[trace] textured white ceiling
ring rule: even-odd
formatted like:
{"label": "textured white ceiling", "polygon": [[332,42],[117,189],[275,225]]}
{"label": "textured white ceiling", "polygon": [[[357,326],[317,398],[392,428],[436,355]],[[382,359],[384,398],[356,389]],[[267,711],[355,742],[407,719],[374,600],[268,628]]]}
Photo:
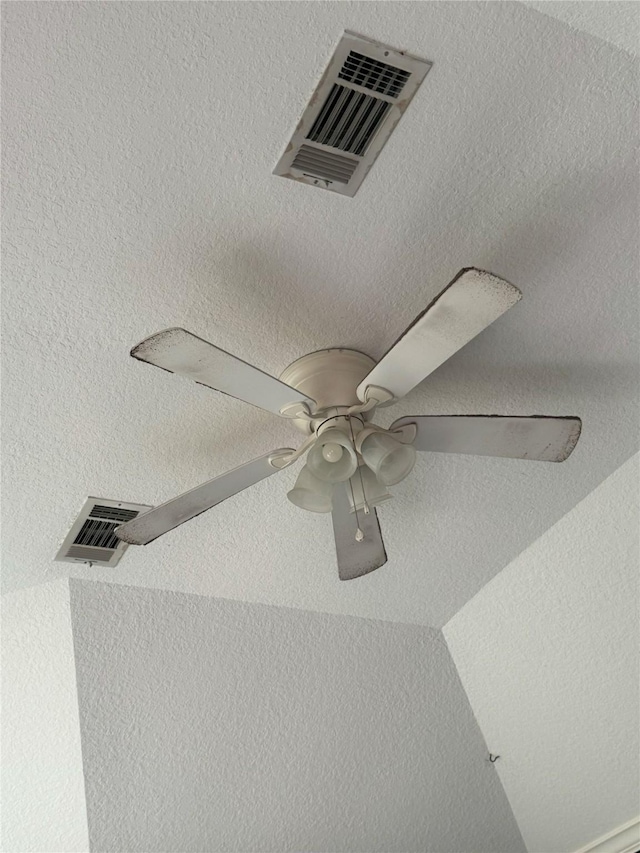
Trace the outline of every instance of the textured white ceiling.
{"label": "textured white ceiling", "polygon": [[[562,853],[579,849],[635,817],[640,821],[640,754],[638,570],[640,556],[638,523],[639,503],[638,455],[624,465],[493,580],[444,627],[444,634],[485,738],[501,759],[496,765],[529,852]],[[635,829],[637,845],[623,848],[636,850],[640,840],[640,822]]]}
{"label": "textured white ceiling", "polygon": [[[4,320],[5,479],[4,580],[9,589],[69,571],[77,576],[441,626],[486,582],[636,450],[637,288],[636,62],[624,52],[516,3],[237,3],[200,4],[6,4],[4,11]],[[347,344],[378,356],[461,267],[472,264],[490,269],[521,287],[525,299],[381,420],[414,413],[580,414],[584,435],[572,459],[558,466],[492,459],[425,457],[380,513],[390,561],[384,569],[351,584],[337,582],[330,521],[293,508],[284,495],[296,472],[277,475],[144,549],[131,549],[115,571],[52,564],[52,556],[87,494],[155,504],[275,446],[289,445],[297,436],[287,424],[242,404],[128,359],[129,346],[158,329],[179,324],[275,374],[295,358],[316,348]],[[431,59],[435,66],[355,199],[344,199],[269,174],[345,27]]]}
{"label": "textured white ceiling", "polygon": [[525,0],[526,5],[544,14],[553,16],[571,26],[599,37],[637,56],[640,54],[640,8],[634,0],[561,0]]}

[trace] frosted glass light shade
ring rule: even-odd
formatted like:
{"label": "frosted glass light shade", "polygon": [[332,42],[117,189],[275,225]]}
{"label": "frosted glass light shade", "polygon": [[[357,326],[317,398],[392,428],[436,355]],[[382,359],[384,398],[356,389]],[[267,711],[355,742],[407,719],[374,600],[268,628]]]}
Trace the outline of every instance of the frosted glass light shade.
{"label": "frosted glass light shade", "polygon": [[414,466],[416,458],[416,452],[412,445],[403,444],[391,436],[383,433],[372,433],[363,440],[360,452],[366,464],[373,472],[381,483],[388,486],[398,483],[408,475]]}
{"label": "frosted glass light shade", "polygon": [[297,478],[293,489],[287,493],[288,499],[296,506],[309,511],[323,513],[330,512],[332,508],[333,485],[314,476],[306,464],[301,470]]}
{"label": "frosted glass light shade", "polygon": [[353,498],[351,492],[351,488],[348,488],[348,492],[351,512],[363,510],[365,503],[371,508],[392,497],[385,487],[377,478],[371,469],[364,465],[356,472],[351,479],[350,484],[353,489]]}
{"label": "frosted glass light shade", "polygon": [[[334,483],[348,480],[356,470],[358,463],[356,453],[347,436],[338,429],[328,429],[320,435],[308,454],[307,465],[312,474],[325,482]],[[323,453],[324,445],[331,445],[331,453]],[[343,450],[342,454],[335,453],[335,446],[340,446]],[[326,458],[327,455],[335,457],[335,461],[331,461]]]}

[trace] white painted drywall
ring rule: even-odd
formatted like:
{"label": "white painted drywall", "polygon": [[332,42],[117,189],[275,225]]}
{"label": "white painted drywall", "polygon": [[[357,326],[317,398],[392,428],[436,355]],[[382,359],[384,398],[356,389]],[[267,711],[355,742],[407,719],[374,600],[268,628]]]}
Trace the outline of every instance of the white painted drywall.
{"label": "white painted drywall", "polygon": [[624,465],[492,581],[445,626],[444,633],[478,721],[491,749],[502,756],[496,765],[530,853],[568,853],[579,848],[636,816],[640,810],[639,630],[638,455]]}
{"label": "white painted drywall", "polygon": [[68,582],[66,579],[8,594],[2,600],[2,850],[6,853],[66,853],[70,851],[89,851],[88,838]]}
{"label": "white painted drywall", "polygon": [[361,851],[525,853],[521,838],[442,636],[432,629],[84,581],[70,582],[91,847],[92,851],[199,851],[278,851]]}

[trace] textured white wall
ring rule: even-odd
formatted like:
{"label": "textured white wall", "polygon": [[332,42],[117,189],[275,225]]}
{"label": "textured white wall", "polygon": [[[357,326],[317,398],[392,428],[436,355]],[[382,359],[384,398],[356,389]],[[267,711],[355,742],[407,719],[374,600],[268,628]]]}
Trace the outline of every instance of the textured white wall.
{"label": "textured white wall", "polygon": [[518,853],[525,850],[504,794],[440,632],[426,628],[84,581],[71,581],[71,592],[91,846],[92,851],[243,851],[386,851]]}
{"label": "textured white wall", "polygon": [[88,838],[68,582],[60,581],[14,592],[2,598],[2,850],[6,853],[88,851]]}
{"label": "textured white wall", "polygon": [[638,815],[640,799],[639,759],[639,721],[638,456],[631,459],[491,582],[445,626],[444,633],[482,731],[492,749],[503,756],[496,765],[530,853],[551,853],[574,850]]}

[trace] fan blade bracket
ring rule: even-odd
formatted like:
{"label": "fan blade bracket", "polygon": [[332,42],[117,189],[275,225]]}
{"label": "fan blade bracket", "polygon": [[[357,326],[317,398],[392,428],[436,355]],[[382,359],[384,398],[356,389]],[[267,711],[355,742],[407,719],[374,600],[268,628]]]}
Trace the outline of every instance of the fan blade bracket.
{"label": "fan blade bracket", "polygon": [[294,419],[312,420],[312,413],[310,408],[304,401],[295,401],[297,402],[288,403],[280,409],[279,413],[283,418]]}
{"label": "fan blade bracket", "polygon": [[293,449],[286,449],[272,454],[268,457],[268,461],[272,468],[279,470],[286,468],[292,461],[296,453]]}
{"label": "fan blade bracket", "polygon": [[407,422],[394,429],[390,428],[390,431],[397,440],[404,444],[413,444],[416,438],[418,429],[416,422]]}
{"label": "fan blade bracket", "polygon": [[397,398],[388,390],[379,386],[367,384],[364,388],[362,394],[363,402],[366,404],[374,402],[376,406],[382,406],[391,405],[397,402]]}
{"label": "fan blade bracket", "polygon": [[313,431],[302,444],[296,450],[290,449],[284,449],[273,452],[268,459],[269,464],[277,470],[281,470],[294,462],[306,452],[316,440],[316,435]]}

